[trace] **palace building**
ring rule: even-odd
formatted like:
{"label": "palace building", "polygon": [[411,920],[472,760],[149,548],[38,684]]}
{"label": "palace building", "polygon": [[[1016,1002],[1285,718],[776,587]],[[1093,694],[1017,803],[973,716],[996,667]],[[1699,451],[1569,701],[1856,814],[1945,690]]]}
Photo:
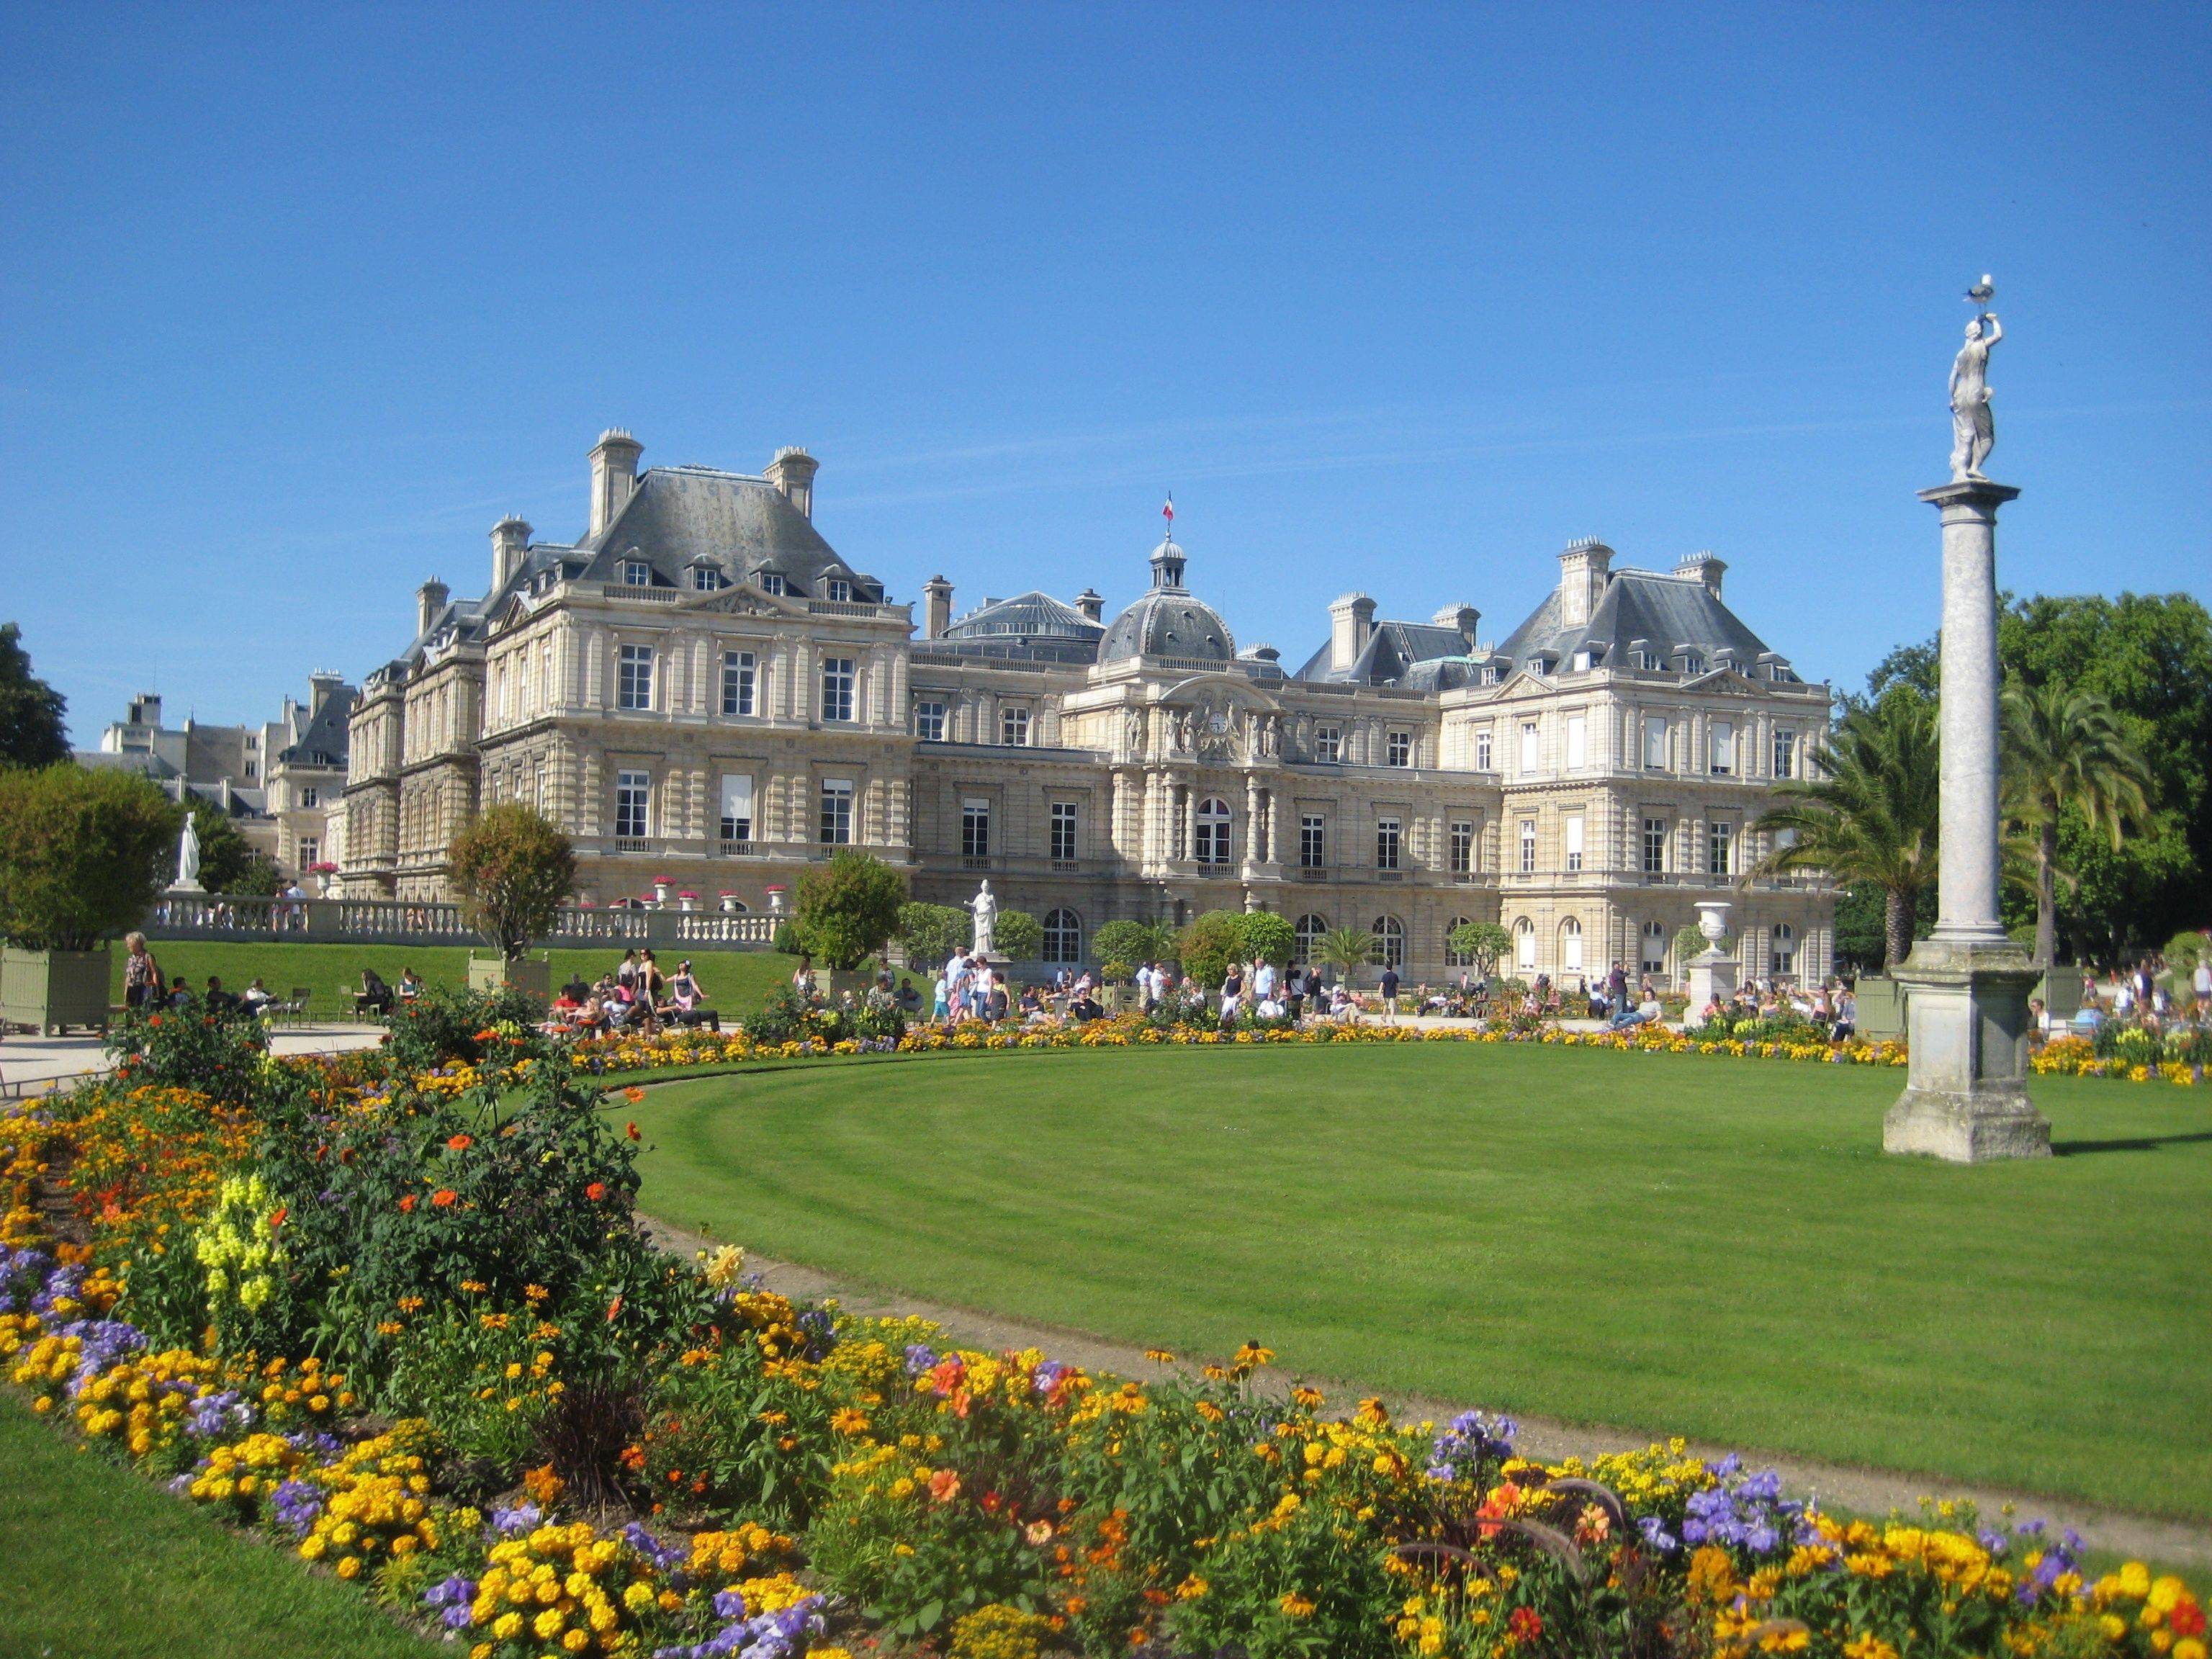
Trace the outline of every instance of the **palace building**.
{"label": "palace building", "polygon": [[1771,787],[1813,764],[1826,727],[1829,688],[1804,682],[1723,603],[1723,562],[1700,553],[1662,572],[1617,567],[1610,547],[1578,540],[1558,556],[1556,586],[1500,643],[1486,643],[1474,605],[1449,605],[1423,623],[1383,619],[1360,593],[1329,604],[1325,642],[1296,666],[1265,644],[1240,647],[1226,619],[1190,589],[1186,551],[1170,538],[1152,550],[1147,591],[1109,622],[1097,592],[994,599],[959,617],[942,575],[922,586],[920,617],[833,550],[811,522],[816,459],[787,448],[757,477],[693,465],[639,469],[641,445],[611,430],[592,452],[587,529],[574,544],[542,542],[517,518],[495,525],[483,597],[461,599],[434,579],[420,588],[413,641],[366,678],[352,707],[339,857],[347,896],[447,898],[446,847],[481,805],[520,799],[538,805],[575,842],[582,894],[602,906],[666,890],[704,908],[768,908],[836,846],[861,847],[906,872],[917,898],[961,904],[988,876],[1002,903],[1041,919],[1048,962],[1087,962],[1095,928],[1120,917],[1182,921],[1210,908],[1269,908],[1293,920],[1303,942],[1331,927],[1358,927],[1413,981],[1456,973],[1447,936],[1462,921],[1498,921],[1516,938],[1510,967],[1561,978],[1676,969],[1672,943],[1701,899],[1725,899],[1747,972],[1813,978],[1831,968],[1832,892],[1814,878],[1741,879],[1764,849],[1753,825]]}

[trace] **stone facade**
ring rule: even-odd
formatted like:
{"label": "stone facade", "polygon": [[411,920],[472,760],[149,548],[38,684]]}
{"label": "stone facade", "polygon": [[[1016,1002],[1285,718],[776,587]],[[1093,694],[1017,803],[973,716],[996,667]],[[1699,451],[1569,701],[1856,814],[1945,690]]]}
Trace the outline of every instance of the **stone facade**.
{"label": "stone facade", "polygon": [[1085,961],[1097,926],[1124,916],[1180,921],[1212,908],[1275,909],[1309,933],[1335,926],[1370,930],[1411,980],[1455,973],[1446,936],[1461,921],[1499,921],[1516,933],[1516,965],[1571,980],[1622,963],[1675,971],[1672,942],[1701,897],[1729,896],[1747,970],[1816,976],[1830,968],[1832,897],[1812,880],[1737,881],[1761,849],[1747,828],[1776,777],[1802,773],[1826,731],[1827,688],[1804,683],[1721,604],[1721,562],[1701,556],[1664,574],[1612,568],[1611,550],[1580,542],[1560,556],[1559,586],[1501,645],[1482,642],[1477,610],[1455,605],[1422,624],[1381,620],[1361,594],[1330,605],[1328,641],[1295,671],[1264,645],[1239,651],[1225,621],[1185,586],[1186,554],[1170,539],[1152,551],[1148,591],[1109,624],[1097,593],[992,600],[957,620],[944,577],[924,586],[922,621],[836,555],[811,523],[814,460],[787,449],[758,477],[689,466],[639,471],[636,441],[611,431],[592,454],[589,529],[575,544],[538,544],[516,519],[495,527],[490,587],[476,601],[426,583],[408,651],[368,676],[353,710],[342,844],[347,894],[446,898],[445,846],[482,802],[535,803],[576,842],[583,893],[602,905],[671,889],[757,911],[837,843],[863,847],[904,870],[918,898],[963,903],[987,875],[1004,903],[1045,921],[1048,960]]}

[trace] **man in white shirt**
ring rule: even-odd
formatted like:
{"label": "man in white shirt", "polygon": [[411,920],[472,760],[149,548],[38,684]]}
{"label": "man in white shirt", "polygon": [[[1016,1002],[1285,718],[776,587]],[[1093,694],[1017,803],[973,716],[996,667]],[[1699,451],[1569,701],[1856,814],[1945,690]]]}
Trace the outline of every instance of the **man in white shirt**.
{"label": "man in white shirt", "polygon": [[1251,989],[1255,1002],[1273,1000],[1276,987],[1276,971],[1272,963],[1263,960],[1256,963],[1252,973]]}

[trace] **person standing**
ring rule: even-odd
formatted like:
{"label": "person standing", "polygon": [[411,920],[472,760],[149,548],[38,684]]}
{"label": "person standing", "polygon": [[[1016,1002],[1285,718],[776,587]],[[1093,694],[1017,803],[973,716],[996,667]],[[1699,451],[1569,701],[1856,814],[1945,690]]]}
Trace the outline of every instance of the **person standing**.
{"label": "person standing", "polygon": [[1254,963],[1251,976],[1252,998],[1255,1006],[1273,999],[1277,981],[1276,969],[1271,962],[1262,959]]}
{"label": "person standing", "polygon": [[1220,990],[1220,1021],[1224,1025],[1232,1024],[1239,1015],[1244,981],[1242,964],[1232,960],[1228,966]]}
{"label": "person standing", "polygon": [[161,973],[143,933],[133,931],[125,935],[126,957],[125,977],[126,1007],[136,1010],[161,1005]]}
{"label": "person standing", "polygon": [[2209,1005],[2212,1005],[2212,947],[2200,942],[2198,957],[2191,978],[2192,991],[2197,1014],[2200,1018],[2204,1017]]}
{"label": "person standing", "polygon": [[1397,1004],[1400,980],[1395,965],[1386,963],[1381,978],[1380,988],[1382,994],[1382,1021],[1386,1024],[1395,1024],[1398,1012]]}

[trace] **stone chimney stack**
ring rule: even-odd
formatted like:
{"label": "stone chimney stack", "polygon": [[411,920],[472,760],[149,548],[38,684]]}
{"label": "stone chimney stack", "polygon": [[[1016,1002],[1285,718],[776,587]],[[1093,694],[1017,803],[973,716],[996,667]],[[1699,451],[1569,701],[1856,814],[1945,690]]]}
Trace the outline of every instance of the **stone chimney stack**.
{"label": "stone chimney stack", "polygon": [[140,695],[131,701],[127,724],[145,726],[159,729],[161,724],[162,698],[159,694],[148,693]]}
{"label": "stone chimney stack", "polygon": [[1709,551],[1701,550],[1679,562],[1672,574],[1678,577],[1686,577],[1698,580],[1717,602],[1721,599],[1725,563]]}
{"label": "stone chimney stack", "polygon": [[309,716],[311,720],[345,684],[343,676],[325,671],[319,671],[310,675],[311,697],[309,706]]}
{"label": "stone chimney stack", "polygon": [[505,585],[514,571],[524,561],[532,527],[518,515],[509,514],[494,526],[490,533],[493,549],[492,591],[495,592]]}
{"label": "stone chimney stack", "polygon": [[1083,592],[1078,595],[1074,602],[1075,607],[1086,620],[1094,623],[1103,622],[1103,597],[1092,589],[1087,587]]}
{"label": "stone chimney stack", "polygon": [[1442,607],[1432,617],[1432,625],[1452,629],[1460,634],[1468,653],[1472,653],[1476,647],[1480,612],[1474,607],[1465,604]]}
{"label": "stone chimney stack", "polygon": [[813,482],[820,464],[801,447],[780,447],[764,474],[769,482],[783,494],[802,514],[811,520]]}
{"label": "stone chimney stack", "polygon": [[1559,556],[1561,566],[1560,596],[1562,624],[1570,627],[1585,626],[1599,604],[1609,580],[1609,566],[1614,550],[1593,537],[1572,540]]}
{"label": "stone chimney stack", "polygon": [[945,636],[951,622],[953,586],[940,574],[924,585],[924,638],[938,639]]}
{"label": "stone chimney stack", "polygon": [[611,428],[604,432],[591,453],[592,493],[588,536],[598,536],[611,524],[636,489],[637,464],[643,448],[625,428]]}
{"label": "stone chimney stack", "polygon": [[446,605],[450,592],[449,586],[434,576],[418,589],[418,636],[428,630],[433,622]]}
{"label": "stone chimney stack", "polygon": [[1334,601],[1329,608],[1331,621],[1331,670],[1348,670],[1357,660],[1373,634],[1376,602],[1364,593],[1348,593]]}

